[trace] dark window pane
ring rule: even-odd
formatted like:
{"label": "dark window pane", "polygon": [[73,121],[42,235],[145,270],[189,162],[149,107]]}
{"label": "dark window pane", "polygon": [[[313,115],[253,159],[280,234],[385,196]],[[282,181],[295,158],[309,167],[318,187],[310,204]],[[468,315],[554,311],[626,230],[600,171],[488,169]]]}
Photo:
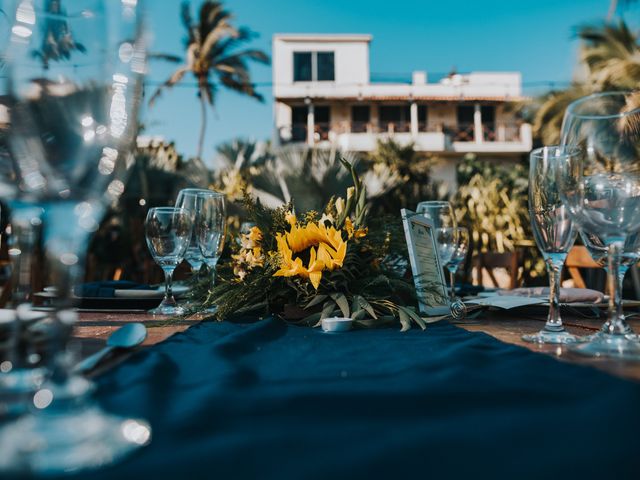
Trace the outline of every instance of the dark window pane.
{"label": "dark window pane", "polygon": [[352,118],[351,132],[365,132],[368,124],[370,120],[370,107],[366,105],[359,105],[357,106],[352,106],[352,110],[351,114]]}
{"label": "dark window pane", "polygon": [[474,120],[474,107],[467,105],[459,105],[457,108],[457,118],[458,124],[473,124]]}
{"label": "dark window pane", "polygon": [[308,107],[304,106],[300,106],[296,107],[292,107],[292,128],[291,133],[292,141],[305,141],[307,137],[307,119]]}
{"label": "dark window pane", "polygon": [[427,106],[425,105],[418,105],[418,111],[417,109],[418,117],[418,122],[421,123],[426,123],[427,121]]}
{"label": "dark window pane", "polygon": [[404,106],[379,106],[379,118],[380,128],[385,131],[389,130],[390,124],[393,124],[393,128],[395,132],[406,132],[410,131],[410,108],[409,104]]}
{"label": "dark window pane", "polygon": [[457,126],[454,130],[454,141],[474,141],[474,106],[470,105],[459,105],[457,108]]}
{"label": "dark window pane", "polygon": [[485,123],[494,123],[495,121],[495,106],[491,105],[484,105],[482,106],[481,107],[481,112],[482,122]]}
{"label": "dark window pane", "polygon": [[294,81],[312,81],[312,56],[311,52],[294,52],[293,56],[294,64]]}
{"label": "dark window pane", "polygon": [[330,128],[330,107],[326,106],[315,106],[314,112],[315,128],[315,133],[319,135],[320,140],[324,140],[328,139],[328,135]]}
{"label": "dark window pane", "polygon": [[334,68],[334,52],[317,52],[317,81],[335,81]]}

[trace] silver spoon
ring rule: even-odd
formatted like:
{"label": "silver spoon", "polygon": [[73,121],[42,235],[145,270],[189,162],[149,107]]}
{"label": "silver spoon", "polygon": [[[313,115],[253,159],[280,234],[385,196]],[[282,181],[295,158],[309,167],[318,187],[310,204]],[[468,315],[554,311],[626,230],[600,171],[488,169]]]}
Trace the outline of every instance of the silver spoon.
{"label": "silver spoon", "polygon": [[145,339],[147,335],[146,327],[141,323],[129,323],[115,331],[110,335],[107,341],[107,346],[78,363],[73,369],[74,373],[90,371],[107,355],[116,348],[132,348],[142,343]]}

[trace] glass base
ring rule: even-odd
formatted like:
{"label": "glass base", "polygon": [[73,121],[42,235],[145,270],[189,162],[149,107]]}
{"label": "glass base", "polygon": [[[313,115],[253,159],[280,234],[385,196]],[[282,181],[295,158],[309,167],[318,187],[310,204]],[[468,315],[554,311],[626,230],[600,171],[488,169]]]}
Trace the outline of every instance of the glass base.
{"label": "glass base", "polygon": [[158,307],[155,308],[148,311],[151,315],[177,316],[185,314],[188,310],[183,306],[177,304],[175,298],[172,297],[168,298],[164,298]]}
{"label": "glass base", "polygon": [[144,421],[123,418],[108,414],[96,407],[90,407],[78,412],[70,411],[64,414],[52,415],[36,413],[24,416],[0,429],[0,472],[23,473],[53,475],[100,467],[115,462],[149,442],[151,429]]}
{"label": "glass base", "polygon": [[12,370],[6,373],[0,374],[0,418],[4,416],[13,416],[22,414],[27,411],[29,400],[42,384],[44,380],[44,369],[39,368],[25,369],[20,368]]}
{"label": "glass base", "polygon": [[614,335],[601,332],[590,337],[588,341],[571,347],[570,351],[579,354],[592,357],[601,357],[614,358],[624,360],[640,361],[640,343],[635,335]]}
{"label": "glass base", "polygon": [[34,411],[0,428],[0,478],[3,473],[53,475],[100,467],[115,462],[137,449],[149,443],[152,431],[145,421],[129,419],[106,413],[90,399],[91,384],[81,377],[73,377],[61,384],[46,383],[33,397]]}
{"label": "glass base", "polygon": [[542,330],[535,334],[525,335],[522,336],[522,340],[529,343],[546,344],[566,344],[575,343],[579,341],[580,338],[564,330],[556,331],[543,330]]}

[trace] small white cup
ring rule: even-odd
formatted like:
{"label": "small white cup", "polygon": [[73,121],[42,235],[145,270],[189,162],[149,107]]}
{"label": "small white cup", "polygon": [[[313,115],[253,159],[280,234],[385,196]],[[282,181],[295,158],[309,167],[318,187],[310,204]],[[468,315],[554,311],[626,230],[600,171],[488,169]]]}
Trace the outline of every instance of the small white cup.
{"label": "small white cup", "polygon": [[352,328],[353,322],[352,318],[340,317],[332,317],[326,318],[321,320],[321,326],[323,331],[329,333],[335,333],[348,331]]}

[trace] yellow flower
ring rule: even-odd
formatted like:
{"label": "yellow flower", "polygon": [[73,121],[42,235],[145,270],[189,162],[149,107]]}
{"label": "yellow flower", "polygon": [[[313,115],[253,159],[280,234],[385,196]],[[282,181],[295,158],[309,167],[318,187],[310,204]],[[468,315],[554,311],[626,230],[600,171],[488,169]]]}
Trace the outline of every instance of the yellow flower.
{"label": "yellow flower", "polygon": [[[282,234],[277,234],[276,238],[278,250],[280,257],[280,268],[273,276],[293,277],[297,276],[309,279],[317,291],[322,277],[322,271],[330,271],[342,267],[346,254],[347,243],[342,239],[341,232],[332,227],[328,227],[320,223],[309,223],[302,228],[293,223],[289,232]],[[302,258],[296,255],[307,250],[309,251],[309,261],[307,266],[304,265]]]}
{"label": "yellow flower", "polygon": [[285,216],[285,220],[293,227],[296,225],[297,221],[297,219],[294,213],[292,212],[287,212],[287,213]]}
{"label": "yellow flower", "polygon": [[263,236],[261,230],[256,226],[255,226],[250,229],[248,236],[250,240],[255,243],[260,242],[263,238]]}

